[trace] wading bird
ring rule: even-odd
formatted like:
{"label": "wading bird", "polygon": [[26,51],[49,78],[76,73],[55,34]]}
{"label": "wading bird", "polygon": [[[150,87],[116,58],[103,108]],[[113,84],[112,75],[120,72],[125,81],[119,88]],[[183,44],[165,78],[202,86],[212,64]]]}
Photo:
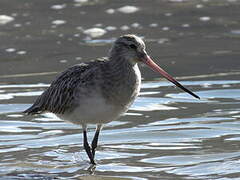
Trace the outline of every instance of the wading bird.
{"label": "wading bird", "polygon": [[[166,72],[151,60],[145,49],[145,45],[142,39],[135,35],[123,35],[115,41],[110,51],[108,59],[102,60],[98,60],[86,63],[82,63],[69,68],[60,74],[42,94],[38,97],[33,105],[23,112],[30,114],[35,114],[45,112],[51,112],[55,114],[60,118],[82,126],[83,130],[83,145],[91,164],[95,164],[94,158],[100,132],[102,125],[114,120],[127,110],[139,94],[141,82],[141,75],[138,67],[138,63],[144,63],[157,72],[164,76],[165,78],[196,98],[200,98],[189,90],[184,87]],[[90,147],[87,138],[87,124],[96,124],[96,131]]]}

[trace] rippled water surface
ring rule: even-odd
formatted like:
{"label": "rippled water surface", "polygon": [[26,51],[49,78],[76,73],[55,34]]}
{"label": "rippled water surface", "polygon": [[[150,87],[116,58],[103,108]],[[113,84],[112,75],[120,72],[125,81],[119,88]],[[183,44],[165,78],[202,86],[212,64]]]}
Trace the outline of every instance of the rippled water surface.
{"label": "rippled water surface", "polygon": [[[240,2],[236,0],[151,0],[147,1],[99,0],[60,0],[56,1],[16,0],[1,0],[0,5],[0,146],[0,179],[89,179],[102,179],[106,180],[119,179],[159,179],[168,180],[193,179],[236,180],[240,179],[240,52],[240,31],[239,10]],[[141,93],[129,111],[117,120],[105,125],[101,133],[96,157],[97,167],[91,167],[82,145],[82,132],[81,127],[62,121],[50,113],[33,116],[27,116],[21,113],[47,88],[54,77],[65,68],[77,63],[87,61],[94,58],[106,56],[112,42],[119,36],[127,33],[134,33],[143,37],[147,46],[147,50],[154,60],[175,77],[184,85],[200,96],[201,100],[194,99],[190,96],[159,77],[156,73],[141,65],[143,80]],[[89,132],[89,140],[94,135],[95,127],[90,125]]]}
{"label": "rippled water surface", "polygon": [[[217,80],[213,81],[203,80],[184,80],[183,84],[188,86],[201,96],[202,100],[195,100],[185,93],[181,93],[170,84],[162,81],[144,81],[141,94],[128,113],[117,121],[107,124],[102,132],[96,159],[98,164],[95,170],[89,170],[88,160],[82,146],[82,136],[80,127],[65,122],[50,114],[39,115],[32,117],[22,115],[20,112],[30,105],[22,103],[25,98],[39,95],[47,84],[29,84],[1,85],[0,99],[5,102],[0,105],[0,120],[1,166],[0,171],[1,175],[24,177],[35,176],[52,178],[57,177],[77,177],[93,173],[97,176],[114,176],[144,179],[162,177],[163,179],[180,178],[214,178],[227,177],[231,178],[239,176],[240,158],[239,145],[240,135],[239,131],[240,127],[239,121],[240,113],[239,103],[240,95],[240,80]],[[89,134],[93,137],[94,127],[91,127]]]}

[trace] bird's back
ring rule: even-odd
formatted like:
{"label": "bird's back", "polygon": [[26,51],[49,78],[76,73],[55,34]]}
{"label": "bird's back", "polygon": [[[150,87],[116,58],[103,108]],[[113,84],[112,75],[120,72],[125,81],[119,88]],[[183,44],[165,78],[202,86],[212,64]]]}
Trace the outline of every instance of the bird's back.
{"label": "bird's back", "polygon": [[60,74],[42,94],[37,98],[35,102],[31,107],[24,111],[24,113],[31,114],[42,113],[40,112],[48,111],[57,114],[61,114],[67,111],[71,111],[74,107],[75,99],[77,95],[77,90],[83,90],[87,88],[83,88],[89,86],[95,81],[93,80],[99,72],[99,67],[105,62],[101,61],[94,61],[96,62],[83,63],[73,66],[69,68]]}

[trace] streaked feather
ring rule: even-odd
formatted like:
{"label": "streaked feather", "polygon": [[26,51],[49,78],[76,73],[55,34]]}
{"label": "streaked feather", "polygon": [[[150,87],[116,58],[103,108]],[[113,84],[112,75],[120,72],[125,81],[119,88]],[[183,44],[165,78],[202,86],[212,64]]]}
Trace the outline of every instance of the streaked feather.
{"label": "streaked feather", "polygon": [[31,114],[42,113],[40,112],[48,111],[53,113],[60,114],[64,113],[66,110],[71,111],[74,107],[74,103],[76,103],[75,99],[78,88],[76,87],[81,87],[83,88],[93,82],[92,80],[99,68],[103,62],[104,61],[94,61],[96,62],[82,63],[69,68],[65,71],[60,74],[42,94],[37,98],[35,102],[31,107],[24,111],[24,113]]}

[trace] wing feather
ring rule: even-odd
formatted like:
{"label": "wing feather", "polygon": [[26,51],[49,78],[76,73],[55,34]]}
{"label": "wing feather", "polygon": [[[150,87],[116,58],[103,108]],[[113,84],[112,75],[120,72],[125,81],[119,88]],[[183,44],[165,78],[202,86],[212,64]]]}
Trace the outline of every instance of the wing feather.
{"label": "wing feather", "polygon": [[75,92],[77,89],[77,87],[86,85],[86,81],[90,82],[94,75],[98,67],[96,63],[91,62],[93,63],[83,63],[69,68],[65,71],[60,74],[42,94],[37,98],[35,102],[31,107],[24,111],[24,113],[31,114],[35,114],[47,111],[55,113],[60,114],[64,113],[66,110],[70,110],[74,108],[75,98]]}

